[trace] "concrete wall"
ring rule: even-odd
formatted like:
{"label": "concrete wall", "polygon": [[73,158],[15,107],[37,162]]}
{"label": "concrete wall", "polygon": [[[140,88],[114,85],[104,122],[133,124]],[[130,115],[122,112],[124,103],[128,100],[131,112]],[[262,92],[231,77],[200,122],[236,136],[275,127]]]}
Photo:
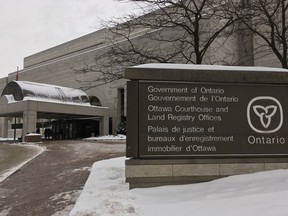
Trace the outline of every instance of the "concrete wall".
{"label": "concrete wall", "polygon": [[43,51],[24,58],[24,68],[26,68],[55,59],[60,57],[64,57],[64,56],[76,54],[79,52],[88,51],[92,49],[95,49],[96,47],[105,43],[105,38],[107,34],[107,30],[106,29],[102,29],[102,30],[97,31],[76,39],[59,45]]}
{"label": "concrete wall", "polygon": [[158,160],[140,160],[134,159],[126,160],[125,172],[126,180],[129,184],[130,188],[148,187],[152,187],[161,185],[182,184],[205,182],[208,181],[233,175],[252,173],[277,169],[288,169],[288,158],[259,158],[241,159],[223,158],[221,159],[184,159],[164,160],[166,159]]}

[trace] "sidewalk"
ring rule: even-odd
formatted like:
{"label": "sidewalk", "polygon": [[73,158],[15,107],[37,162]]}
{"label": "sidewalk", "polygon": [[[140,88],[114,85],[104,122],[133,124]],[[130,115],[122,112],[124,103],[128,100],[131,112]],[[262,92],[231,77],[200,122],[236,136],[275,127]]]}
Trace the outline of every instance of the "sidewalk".
{"label": "sidewalk", "polygon": [[30,160],[45,150],[45,149],[35,145],[25,145],[18,143],[10,143],[10,144],[3,142],[4,143],[0,143],[0,182],[3,180],[17,169]]}

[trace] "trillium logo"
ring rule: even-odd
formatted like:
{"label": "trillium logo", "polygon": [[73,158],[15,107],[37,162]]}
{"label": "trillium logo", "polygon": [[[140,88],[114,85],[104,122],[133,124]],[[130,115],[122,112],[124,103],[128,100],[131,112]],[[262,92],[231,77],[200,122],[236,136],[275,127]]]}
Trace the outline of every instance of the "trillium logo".
{"label": "trillium logo", "polygon": [[247,107],[247,117],[249,125],[255,132],[262,133],[273,133],[277,131],[282,127],[283,121],[283,112],[282,107],[280,103],[276,98],[267,96],[260,96],[252,99],[249,103]]}
{"label": "trillium logo", "polygon": [[271,119],[275,114],[277,110],[277,106],[273,105],[272,105],[265,107],[264,107],[260,105],[256,105],[252,107],[254,108],[253,109],[257,116],[258,115],[260,119],[260,121],[261,123],[264,128],[268,128],[269,127],[271,123]]}

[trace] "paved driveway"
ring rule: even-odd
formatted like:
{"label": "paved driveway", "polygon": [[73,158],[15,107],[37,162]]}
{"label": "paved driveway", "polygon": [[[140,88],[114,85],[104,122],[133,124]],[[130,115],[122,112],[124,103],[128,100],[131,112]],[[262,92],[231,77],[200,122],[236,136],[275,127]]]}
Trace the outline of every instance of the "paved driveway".
{"label": "paved driveway", "polygon": [[121,143],[120,144],[114,143],[113,144],[81,141],[49,141],[43,143],[47,150],[29,162],[12,175],[0,183],[0,216],[46,216],[57,215],[55,216],[67,215],[72,208],[82,189],[89,175],[89,170],[93,163],[96,161],[125,155],[125,144]]}

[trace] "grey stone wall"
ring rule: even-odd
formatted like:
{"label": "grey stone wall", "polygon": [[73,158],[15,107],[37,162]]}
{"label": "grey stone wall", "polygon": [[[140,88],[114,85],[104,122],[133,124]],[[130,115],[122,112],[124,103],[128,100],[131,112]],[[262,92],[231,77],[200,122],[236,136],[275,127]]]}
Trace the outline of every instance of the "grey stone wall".
{"label": "grey stone wall", "polygon": [[288,158],[282,158],[245,158],[239,159],[223,158],[221,159],[184,159],[164,160],[166,159],[158,160],[140,160],[134,159],[126,160],[125,172],[126,180],[129,184],[130,188],[151,187],[162,185],[181,184],[205,182],[208,181],[233,175],[245,174],[278,169],[288,169]]}

